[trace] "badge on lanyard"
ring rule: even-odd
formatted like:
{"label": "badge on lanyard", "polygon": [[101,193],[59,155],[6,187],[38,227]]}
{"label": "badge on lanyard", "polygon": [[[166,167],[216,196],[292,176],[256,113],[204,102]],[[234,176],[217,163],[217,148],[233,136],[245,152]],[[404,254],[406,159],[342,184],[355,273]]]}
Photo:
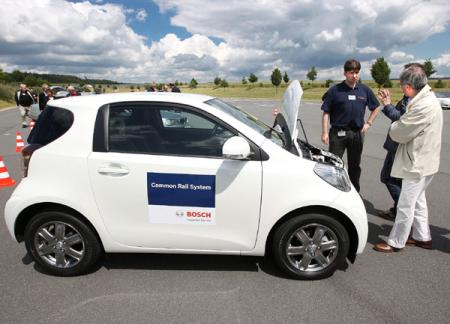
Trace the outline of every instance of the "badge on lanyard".
{"label": "badge on lanyard", "polygon": [[356,96],[354,95],[348,95],[348,100],[352,101],[356,100]]}

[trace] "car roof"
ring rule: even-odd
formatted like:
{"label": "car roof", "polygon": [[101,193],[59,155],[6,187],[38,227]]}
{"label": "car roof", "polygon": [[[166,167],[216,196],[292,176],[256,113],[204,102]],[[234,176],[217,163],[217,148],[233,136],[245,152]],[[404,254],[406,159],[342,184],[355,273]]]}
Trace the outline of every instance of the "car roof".
{"label": "car roof", "polygon": [[131,93],[98,94],[89,96],[73,96],[56,100],[50,105],[71,110],[72,106],[77,110],[83,107],[90,109],[96,109],[106,104],[118,102],[149,101],[147,102],[171,102],[183,104],[194,105],[203,103],[208,100],[213,99],[213,97],[204,95],[180,93],[162,92],[135,92]]}

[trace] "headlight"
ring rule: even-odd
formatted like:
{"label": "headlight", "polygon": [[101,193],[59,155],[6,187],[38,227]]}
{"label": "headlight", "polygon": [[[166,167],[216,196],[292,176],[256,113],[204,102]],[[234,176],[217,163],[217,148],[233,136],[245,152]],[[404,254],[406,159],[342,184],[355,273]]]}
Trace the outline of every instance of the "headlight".
{"label": "headlight", "polygon": [[344,168],[340,168],[330,165],[321,163],[317,163],[314,167],[314,172],[322,179],[331,185],[340,190],[347,192],[351,190],[351,184],[349,179],[347,173]]}

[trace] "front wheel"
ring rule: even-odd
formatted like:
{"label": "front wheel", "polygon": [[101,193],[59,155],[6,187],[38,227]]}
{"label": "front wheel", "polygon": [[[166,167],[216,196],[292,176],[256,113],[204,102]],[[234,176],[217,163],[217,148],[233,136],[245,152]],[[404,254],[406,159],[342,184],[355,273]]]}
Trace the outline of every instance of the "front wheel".
{"label": "front wheel", "polygon": [[273,256],[276,263],[283,272],[296,279],[305,279],[312,280],[325,278],[331,276],[340,264],[344,263],[349,249],[349,237],[347,231],[341,223],[329,216],[318,214],[307,214],[297,216],[287,221],[278,228],[275,233],[273,238],[272,247]]}
{"label": "front wheel", "polygon": [[28,252],[33,258],[47,273],[59,276],[73,276],[82,274],[86,272],[94,265],[101,255],[102,250],[98,239],[94,232],[84,223],[80,220],[72,215],[61,212],[51,212],[43,212],[35,216],[28,224],[25,230],[25,244]]}

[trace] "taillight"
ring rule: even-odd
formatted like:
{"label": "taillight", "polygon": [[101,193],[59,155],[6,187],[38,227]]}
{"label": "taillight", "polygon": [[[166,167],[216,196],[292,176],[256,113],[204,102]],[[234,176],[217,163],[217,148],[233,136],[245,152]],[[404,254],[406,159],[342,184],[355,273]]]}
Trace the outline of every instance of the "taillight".
{"label": "taillight", "polygon": [[24,177],[27,177],[28,173],[28,169],[31,157],[34,152],[35,151],[43,146],[39,144],[28,144],[30,145],[26,145],[22,150],[23,164]]}

